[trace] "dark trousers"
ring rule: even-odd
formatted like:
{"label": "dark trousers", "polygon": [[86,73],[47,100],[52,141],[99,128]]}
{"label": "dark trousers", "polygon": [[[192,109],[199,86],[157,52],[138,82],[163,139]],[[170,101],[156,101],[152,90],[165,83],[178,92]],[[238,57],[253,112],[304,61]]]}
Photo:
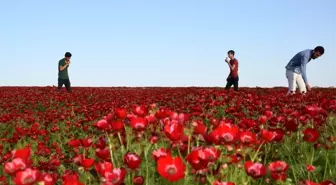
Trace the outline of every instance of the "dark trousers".
{"label": "dark trousers", "polygon": [[238,85],[239,77],[228,77],[227,79],[227,83],[225,89],[228,90],[230,89],[233,84],[234,86],[234,91],[238,91]]}
{"label": "dark trousers", "polygon": [[61,90],[63,85],[65,85],[67,91],[70,92],[71,90],[71,84],[69,79],[58,79],[58,90]]}

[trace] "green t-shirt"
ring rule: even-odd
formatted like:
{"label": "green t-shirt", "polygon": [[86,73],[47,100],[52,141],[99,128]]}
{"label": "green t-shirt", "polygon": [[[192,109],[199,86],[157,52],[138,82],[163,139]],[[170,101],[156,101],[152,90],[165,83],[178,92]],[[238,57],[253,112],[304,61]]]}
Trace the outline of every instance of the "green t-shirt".
{"label": "green t-shirt", "polygon": [[67,66],[64,70],[60,71],[60,66],[64,66],[66,64],[65,59],[61,59],[58,64],[58,72],[59,70],[58,77],[60,79],[69,79],[68,72],[68,67],[70,66]]}

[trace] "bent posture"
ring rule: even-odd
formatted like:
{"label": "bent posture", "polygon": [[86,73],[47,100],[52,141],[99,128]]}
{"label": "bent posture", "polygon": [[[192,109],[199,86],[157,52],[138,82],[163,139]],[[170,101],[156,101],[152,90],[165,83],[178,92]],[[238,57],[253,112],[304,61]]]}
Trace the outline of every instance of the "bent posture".
{"label": "bent posture", "polygon": [[317,46],[314,50],[310,49],[304,50],[296,54],[289,62],[286,66],[286,76],[288,80],[288,91],[287,95],[291,94],[295,94],[296,89],[297,85],[301,93],[306,93],[306,92],[311,90],[307,77],[306,69],[306,65],[310,62],[311,59],[316,59],[320,57],[320,56],[324,54],[324,48],[321,46]]}
{"label": "bent posture", "polygon": [[72,55],[70,52],[66,52],[65,54],[65,58],[61,59],[58,64],[58,90],[60,91],[63,85],[65,85],[67,91],[70,92],[71,92],[71,86],[68,73],[68,68],[70,64],[70,59]]}
{"label": "bent posture", "polygon": [[228,56],[225,60],[225,61],[228,65],[230,69],[230,73],[228,77],[227,78],[227,83],[225,89],[228,90],[230,89],[233,84],[234,86],[234,91],[238,91],[238,83],[239,79],[238,74],[238,60],[234,57],[235,53],[233,50],[231,50],[227,52]]}

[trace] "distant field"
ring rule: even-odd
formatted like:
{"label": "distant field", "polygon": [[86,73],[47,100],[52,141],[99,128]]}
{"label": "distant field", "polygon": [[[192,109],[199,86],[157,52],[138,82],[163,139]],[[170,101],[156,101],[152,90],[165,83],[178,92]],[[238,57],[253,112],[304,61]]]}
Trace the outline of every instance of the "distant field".
{"label": "distant field", "polygon": [[281,184],[328,185],[335,184],[336,178],[336,92],[334,88],[315,88],[307,96],[298,95],[286,97],[286,88],[281,87],[269,88],[241,88],[239,93],[218,88],[189,87],[185,88],[166,88],[150,87],[146,88],[108,87],[100,88],[74,87],[72,93],[58,92],[55,87],[0,87],[0,184],[43,184],[47,185],[60,184],[64,185],[89,184],[119,185],[126,184],[166,185],[170,184],[181,185],[200,184],[223,185],[252,185]]}

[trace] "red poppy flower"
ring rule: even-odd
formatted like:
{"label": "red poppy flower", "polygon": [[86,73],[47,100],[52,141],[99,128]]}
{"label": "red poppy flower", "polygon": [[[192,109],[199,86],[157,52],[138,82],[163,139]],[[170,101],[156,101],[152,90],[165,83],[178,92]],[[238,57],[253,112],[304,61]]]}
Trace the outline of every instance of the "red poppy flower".
{"label": "red poppy flower", "polygon": [[315,142],[319,139],[320,135],[319,131],[316,129],[310,128],[308,128],[303,131],[304,136],[303,138],[305,141],[314,143]]}
{"label": "red poppy flower", "polygon": [[240,132],[240,137],[239,135],[240,141],[243,144],[256,144],[256,134],[253,133],[249,131],[244,131],[246,132]]}
{"label": "red poppy flower", "polygon": [[298,184],[301,185],[321,185],[318,183],[316,183],[312,181],[306,180],[304,181],[302,181]]}
{"label": "red poppy flower", "polygon": [[221,154],[220,150],[219,150],[214,147],[206,147],[208,148],[203,148],[201,153],[199,154],[201,155],[199,155],[202,160],[206,160],[210,162],[214,162],[218,160],[221,155]]}
{"label": "red poppy flower", "polygon": [[168,156],[160,158],[157,163],[157,169],[159,174],[163,177],[171,182],[174,182],[179,181],[179,180],[184,178],[185,174],[186,167],[181,158],[179,157],[177,157],[173,158],[172,156],[168,155]]}
{"label": "red poppy flower", "polygon": [[148,123],[147,119],[146,119],[142,117],[135,117],[131,119],[131,125],[134,130],[142,131],[145,130],[146,127]]}
{"label": "red poppy flower", "polygon": [[328,180],[324,180],[326,181],[323,181],[319,184],[322,185],[336,185],[336,183]]}
{"label": "red poppy flower", "polygon": [[150,142],[150,143],[154,144],[158,142],[159,141],[159,137],[157,136],[151,136],[149,140]]}
{"label": "red poppy flower", "polygon": [[87,159],[83,159],[81,162],[81,166],[82,166],[86,169],[88,169],[92,167],[93,166],[95,161],[93,160],[95,159],[85,158]]}
{"label": "red poppy flower", "polygon": [[271,178],[277,181],[285,181],[287,177],[287,175],[286,173],[289,167],[289,165],[284,161],[274,161],[276,162],[271,162],[268,166],[268,168],[271,172]]}
{"label": "red poppy flower", "polygon": [[208,131],[207,130],[206,124],[205,126],[202,122],[198,121],[200,122],[193,122],[194,129],[194,133],[197,134],[204,134]]}
{"label": "red poppy flower", "polygon": [[176,141],[181,139],[184,134],[184,126],[177,122],[178,121],[172,120],[174,121],[171,121],[167,124],[164,126],[164,132],[169,139],[173,141]]}
{"label": "red poppy flower", "polygon": [[323,108],[319,107],[316,105],[310,105],[312,106],[306,105],[305,109],[306,113],[313,117],[316,116],[320,113],[324,112],[324,109]]}
{"label": "red poppy flower", "polygon": [[133,112],[135,115],[143,117],[147,115],[148,113],[148,108],[145,106],[135,106],[133,110]]}
{"label": "red poppy flower", "polygon": [[283,140],[284,136],[284,132],[281,128],[277,128],[275,129],[269,129],[275,136],[273,139],[273,141],[277,142],[281,142]]}
{"label": "red poppy flower", "polygon": [[13,150],[12,153],[13,157],[11,158],[20,158],[24,160],[22,161],[26,161],[24,162],[28,161],[28,160],[31,155],[31,148],[29,147],[25,147],[25,148]]}
{"label": "red poppy flower", "polygon": [[255,179],[262,177],[266,175],[266,168],[263,164],[259,163],[253,163],[252,161],[248,161],[246,162],[245,162],[244,166],[246,173],[250,176]]}
{"label": "red poppy flower", "polygon": [[279,172],[271,172],[271,178],[276,181],[286,181],[287,175],[287,173],[281,172],[277,173]]}
{"label": "red poppy flower", "polygon": [[121,185],[124,181],[126,174],[126,170],[123,168],[115,168],[111,171],[113,172],[106,172],[104,175],[105,178],[107,182],[111,182],[114,185]]}
{"label": "red poppy flower", "polygon": [[187,155],[186,159],[188,162],[193,168],[193,169],[198,170],[202,170],[207,168],[209,163],[209,161],[207,160],[202,160],[200,156],[203,155],[204,157],[204,154],[201,149],[197,149],[188,154],[188,157]]}
{"label": "red poppy flower", "polygon": [[62,179],[62,185],[85,185],[79,181],[79,178],[77,174],[70,172],[63,174]]}
{"label": "red poppy flower", "polygon": [[274,132],[268,130],[264,130],[264,128],[261,132],[261,135],[263,139],[269,142],[270,142],[274,140],[276,135]]}
{"label": "red poppy flower", "polygon": [[17,172],[14,179],[14,183],[17,185],[32,185],[36,182],[39,177],[40,173],[38,170],[34,169],[33,169],[28,168],[23,171],[21,171]]}
{"label": "red poppy flower", "polygon": [[50,174],[44,173],[42,173],[39,177],[37,181],[39,183],[43,183],[45,185],[54,185],[56,184],[57,178],[58,177],[57,174],[53,173],[48,173]]}
{"label": "red poppy flower", "polygon": [[267,121],[267,116],[263,115],[262,115],[258,118],[258,122],[261,124],[265,124]]}
{"label": "red poppy flower", "polygon": [[10,162],[5,163],[4,167],[5,167],[4,169],[6,173],[12,175],[14,174],[18,171],[23,170],[27,168],[27,165],[25,161],[21,158],[16,158],[14,159]]}
{"label": "red poppy flower", "polygon": [[123,108],[115,108],[114,111],[115,111],[115,115],[119,118],[124,119],[127,117],[127,113],[125,109]]}
{"label": "red poppy flower", "polygon": [[135,176],[133,179],[133,184],[136,185],[143,185],[144,183],[144,178],[141,176]]}
{"label": "red poppy flower", "polygon": [[210,133],[210,136],[214,142],[214,143],[218,144],[222,143],[223,144],[231,144],[236,142],[238,138],[239,134],[239,128],[236,126],[232,124],[228,124],[224,123],[226,124],[221,124],[214,130]]}
{"label": "red poppy flower", "polygon": [[306,165],[306,167],[307,171],[311,172],[315,171],[315,166],[311,165]]}
{"label": "red poppy flower", "polygon": [[73,148],[76,148],[80,146],[81,145],[81,141],[77,139],[73,139],[69,141],[68,144],[69,145]]}
{"label": "red poppy flower", "polygon": [[96,153],[95,153],[97,157],[98,157],[103,160],[107,160],[110,159],[110,150],[107,148],[101,149],[97,148],[99,149],[96,149]]}
{"label": "red poppy flower", "polygon": [[124,157],[124,162],[129,168],[134,170],[135,169],[139,168],[140,164],[141,164],[142,160],[138,154],[129,152],[125,154]]}
{"label": "red poppy flower", "polygon": [[267,118],[269,119],[273,117],[273,112],[269,110],[266,110],[268,111],[264,111],[266,112],[264,113]]}
{"label": "red poppy flower", "polygon": [[153,115],[149,115],[145,117],[149,123],[152,123],[156,121],[156,119],[155,115],[151,114]]}
{"label": "red poppy flower", "polygon": [[122,120],[116,120],[111,122],[112,130],[116,132],[122,131],[124,127],[124,124]]}
{"label": "red poppy flower", "polygon": [[274,161],[276,162],[272,162],[268,165],[268,169],[272,172],[286,172],[288,170],[289,166],[285,161]]}
{"label": "red poppy flower", "polygon": [[98,163],[95,165],[95,169],[100,176],[101,174],[102,178],[106,172],[111,172],[113,170],[113,166],[112,163],[108,162],[104,162],[102,163]]}
{"label": "red poppy flower", "polygon": [[103,119],[101,120],[100,120],[93,125],[99,129],[104,130],[108,130],[110,128],[110,124],[106,121],[108,120]]}
{"label": "red poppy flower", "polygon": [[87,148],[91,146],[92,144],[92,139],[90,138],[87,138],[79,140],[81,141],[81,145],[85,148]]}

